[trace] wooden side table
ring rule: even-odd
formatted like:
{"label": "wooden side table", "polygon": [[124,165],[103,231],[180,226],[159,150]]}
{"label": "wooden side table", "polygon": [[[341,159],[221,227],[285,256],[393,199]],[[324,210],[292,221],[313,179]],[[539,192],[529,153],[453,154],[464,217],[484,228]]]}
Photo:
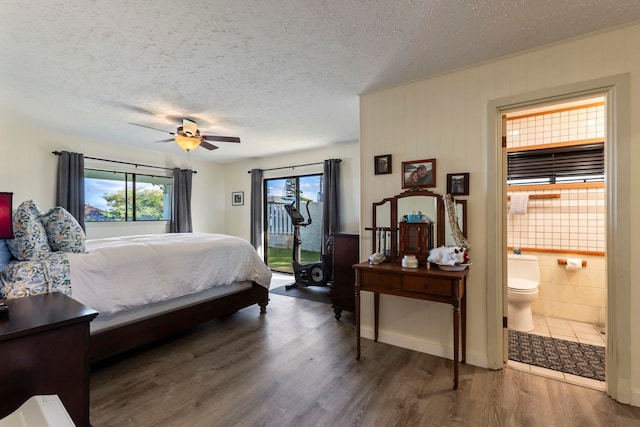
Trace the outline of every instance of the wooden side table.
{"label": "wooden side table", "polygon": [[360,359],[360,334],[361,330],[360,295],[361,291],[369,291],[374,293],[374,341],[378,340],[380,294],[392,295],[449,304],[453,307],[453,347],[454,389],[458,388],[458,363],[460,359],[460,346],[462,355],[461,362],[465,363],[466,353],[466,279],[468,270],[458,271],[444,271],[435,267],[430,269],[423,267],[413,269],[403,268],[399,264],[391,263],[372,265],[366,262],[353,265],[356,272],[355,300],[356,320],[357,350],[356,358]]}
{"label": "wooden side table", "polygon": [[90,380],[89,351],[89,323],[99,313],[60,293],[53,293],[32,296],[5,301],[10,310],[8,316],[0,317],[0,401],[0,417],[4,417],[18,408],[29,398],[34,395],[58,395],[65,408],[77,426],[89,426],[89,384]]}

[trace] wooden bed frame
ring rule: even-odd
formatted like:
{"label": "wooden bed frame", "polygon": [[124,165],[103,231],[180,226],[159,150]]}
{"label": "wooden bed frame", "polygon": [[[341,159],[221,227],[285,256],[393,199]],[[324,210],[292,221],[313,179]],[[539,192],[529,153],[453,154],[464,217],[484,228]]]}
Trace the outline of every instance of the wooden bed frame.
{"label": "wooden bed frame", "polygon": [[89,357],[92,364],[106,359],[132,349],[166,338],[210,320],[224,316],[254,304],[259,304],[261,314],[266,313],[266,307],[268,303],[268,289],[255,283],[252,287],[243,291],[218,298],[203,301],[196,304],[178,308],[173,311],[161,314],[151,318],[144,319],[115,328],[90,334],[90,342]]}

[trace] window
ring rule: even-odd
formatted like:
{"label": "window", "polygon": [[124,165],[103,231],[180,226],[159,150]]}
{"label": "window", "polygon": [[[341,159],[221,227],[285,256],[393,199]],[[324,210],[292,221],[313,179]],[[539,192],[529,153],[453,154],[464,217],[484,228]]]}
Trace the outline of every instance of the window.
{"label": "window", "polygon": [[596,143],[592,144],[574,145],[552,148],[508,152],[507,165],[508,170],[507,185],[530,185],[576,183],[591,182],[603,182],[605,173],[604,166],[604,143]]}
{"label": "window", "polygon": [[305,222],[309,222],[308,216],[311,215],[311,223],[300,228],[301,241],[298,256],[300,264],[318,262],[321,258],[322,215],[323,205],[323,174],[314,174],[268,179],[264,181],[265,196],[264,207],[266,250],[266,263],[273,271],[293,273],[292,265],[294,229],[291,220],[284,206],[293,202],[305,219]]}
{"label": "window", "polygon": [[90,169],[85,169],[85,222],[139,221],[170,221],[171,194],[172,190],[172,177],[157,176]]}

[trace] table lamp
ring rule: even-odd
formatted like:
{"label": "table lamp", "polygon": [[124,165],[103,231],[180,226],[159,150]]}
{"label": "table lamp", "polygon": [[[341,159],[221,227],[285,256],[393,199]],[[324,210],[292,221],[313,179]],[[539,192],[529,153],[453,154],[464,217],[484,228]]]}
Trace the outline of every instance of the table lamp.
{"label": "table lamp", "polygon": [[12,201],[13,193],[7,192],[0,192],[0,239],[13,239],[14,237],[13,233],[12,218]]}

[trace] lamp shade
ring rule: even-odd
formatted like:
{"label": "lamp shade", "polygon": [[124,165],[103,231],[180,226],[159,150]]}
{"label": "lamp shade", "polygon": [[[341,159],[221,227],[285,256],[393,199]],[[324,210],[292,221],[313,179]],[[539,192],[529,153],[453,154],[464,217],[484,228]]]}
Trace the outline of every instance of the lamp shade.
{"label": "lamp shade", "polygon": [[13,193],[5,192],[0,192],[0,239],[13,239],[12,212],[12,201]]}
{"label": "lamp shade", "polygon": [[176,142],[179,146],[187,151],[190,151],[195,148],[199,146],[201,141],[199,138],[182,136],[176,136],[175,139]]}

